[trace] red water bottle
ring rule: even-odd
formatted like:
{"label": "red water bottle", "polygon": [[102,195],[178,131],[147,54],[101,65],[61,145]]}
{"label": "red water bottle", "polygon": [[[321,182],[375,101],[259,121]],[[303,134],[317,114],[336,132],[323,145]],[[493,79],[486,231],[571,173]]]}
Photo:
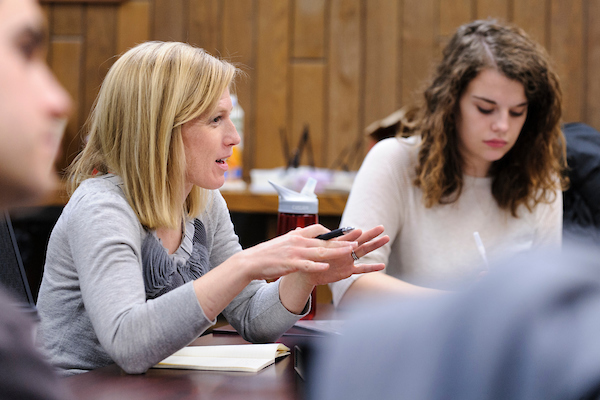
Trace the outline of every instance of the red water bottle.
{"label": "red water bottle", "polygon": [[[314,178],[309,178],[300,193],[294,191],[276,184],[270,181],[268,182],[277,190],[279,197],[277,235],[282,235],[296,228],[301,227],[301,228],[318,223],[318,199],[314,192],[316,181]],[[316,287],[312,290],[311,301],[311,308],[309,312],[303,319],[313,319],[316,312]]]}

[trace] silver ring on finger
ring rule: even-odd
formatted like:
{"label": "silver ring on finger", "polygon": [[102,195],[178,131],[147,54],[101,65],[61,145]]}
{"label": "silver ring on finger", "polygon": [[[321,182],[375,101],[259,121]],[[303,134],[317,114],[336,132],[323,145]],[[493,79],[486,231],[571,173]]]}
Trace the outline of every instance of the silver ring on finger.
{"label": "silver ring on finger", "polygon": [[356,262],[360,259],[359,258],[354,251],[351,251],[351,255],[354,261]]}

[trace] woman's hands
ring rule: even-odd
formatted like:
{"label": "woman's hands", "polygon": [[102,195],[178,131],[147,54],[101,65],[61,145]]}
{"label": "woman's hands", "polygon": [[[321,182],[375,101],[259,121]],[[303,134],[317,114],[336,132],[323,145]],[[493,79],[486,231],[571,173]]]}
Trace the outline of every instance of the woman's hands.
{"label": "woman's hands", "polygon": [[[337,242],[346,243],[357,243],[351,247],[342,247],[340,252],[328,254],[320,260],[328,264],[328,268],[299,270],[282,277],[280,283],[280,298],[283,305],[291,312],[300,313],[304,308],[314,286],[318,284],[325,284],[346,278],[356,273],[364,273],[382,270],[385,264],[354,264],[354,259],[351,254],[352,250],[359,258],[389,242],[389,236],[377,237],[385,231],[382,225],[363,232],[358,229],[336,239],[325,241],[318,239],[311,239],[321,242],[320,245],[331,246]],[[295,230],[291,234],[310,234],[305,230],[318,226],[314,225],[304,230]],[[313,235],[314,231],[310,230],[311,238],[323,232],[317,232]]]}
{"label": "woman's hands", "polygon": [[[386,266],[382,263],[376,264],[362,264],[354,260],[351,254],[349,254],[327,260],[329,264],[329,268],[322,271],[315,271],[311,273],[304,273],[305,277],[314,285],[331,283],[348,277],[354,274],[366,273],[381,270]],[[367,231],[363,232],[358,228],[338,238],[332,240],[329,242],[342,241],[354,241],[359,245],[353,249],[355,254],[359,259],[365,255],[389,242],[389,238],[387,235],[379,237],[384,231],[384,226],[378,226]]]}
{"label": "woman's hands", "polygon": [[345,240],[348,235],[343,236],[335,240],[326,241],[313,238],[318,235],[329,231],[319,224],[304,228],[300,228],[245,250],[233,256],[240,259],[241,263],[248,272],[250,279],[275,279],[295,272],[316,273],[325,271],[329,269],[329,261],[346,257],[352,259],[350,255],[353,249],[357,249],[359,245],[355,240],[357,236],[353,236],[352,240]]}
{"label": "woman's hands", "polygon": [[332,282],[354,274],[380,270],[384,268],[384,264],[359,264],[355,266],[351,253],[354,249],[356,256],[361,257],[388,242],[390,237],[375,238],[383,232],[383,227],[377,227],[363,233],[359,230],[355,230],[341,237],[327,241],[314,238],[318,235],[329,231],[321,225],[312,225],[305,228],[298,229],[235,254],[218,267],[213,269],[202,277],[194,281],[194,287],[199,301],[208,319],[214,319],[252,279],[275,279],[282,277],[280,283],[280,298],[284,306],[291,312],[299,314],[304,308],[314,285]]}

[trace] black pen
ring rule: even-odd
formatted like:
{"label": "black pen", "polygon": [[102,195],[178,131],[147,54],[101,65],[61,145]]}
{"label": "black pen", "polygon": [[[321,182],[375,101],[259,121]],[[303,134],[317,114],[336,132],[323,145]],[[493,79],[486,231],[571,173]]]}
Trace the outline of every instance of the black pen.
{"label": "black pen", "polygon": [[341,236],[355,229],[354,227],[343,227],[331,231],[327,233],[316,236],[315,238],[323,240],[327,240]]}

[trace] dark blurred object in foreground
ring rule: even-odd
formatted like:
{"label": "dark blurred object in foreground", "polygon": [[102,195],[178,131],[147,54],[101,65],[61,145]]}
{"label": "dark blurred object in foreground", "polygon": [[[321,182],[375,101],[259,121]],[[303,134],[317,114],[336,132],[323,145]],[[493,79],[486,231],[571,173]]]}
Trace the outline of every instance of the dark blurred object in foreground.
{"label": "dark blurred object in foreground", "polygon": [[583,123],[568,123],[563,126],[563,130],[567,143],[567,159],[569,167],[570,188],[563,193],[564,205],[563,229],[565,240],[570,240],[574,238],[579,241],[583,240],[600,246],[600,132]]}
{"label": "dark blurred object in foreground", "polygon": [[371,305],[356,314],[343,335],[321,347],[311,370],[310,389],[311,399],[414,399],[425,400],[458,399],[465,400],[518,399],[596,399],[600,391],[600,253],[597,248],[571,248],[560,253],[530,253],[498,265],[492,265],[491,272],[466,291],[427,299],[404,301],[398,299]]}

